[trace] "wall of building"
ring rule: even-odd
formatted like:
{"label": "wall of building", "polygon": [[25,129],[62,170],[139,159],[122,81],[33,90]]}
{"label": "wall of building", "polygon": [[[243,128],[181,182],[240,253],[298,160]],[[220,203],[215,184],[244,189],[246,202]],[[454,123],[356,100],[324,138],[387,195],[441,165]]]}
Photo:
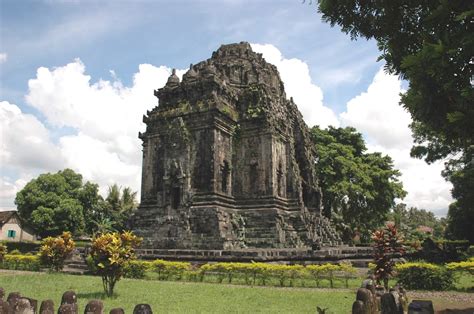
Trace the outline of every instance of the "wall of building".
{"label": "wall of building", "polygon": [[[14,241],[18,242],[23,241],[32,241],[36,240],[35,236],[27,231],[21,228],[21,227],[16,220],[17,219],[11,219],[11,220],[4,224],[1,228],[0,237],[0,241]],[[8,231],[11,230],[15,231],[15,237],[13,238],[8,237]]]}

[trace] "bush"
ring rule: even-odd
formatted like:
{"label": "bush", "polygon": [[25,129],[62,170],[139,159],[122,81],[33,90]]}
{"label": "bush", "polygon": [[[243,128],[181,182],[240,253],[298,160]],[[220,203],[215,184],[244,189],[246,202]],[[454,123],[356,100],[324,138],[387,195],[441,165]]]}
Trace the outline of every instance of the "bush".
{"label": "bush", "polygon": [[2,262],[4,258],[4,257],[7,253],[7,247],[2,243],[0,243],[0,262]]}
{"label": "bush", "polygon": [[0,268],[14,270],[40,271],[40,260],[38,256],[32,255],[14,255],[6,254],[3,259],[0,263]]}
{"label": "bush", "polygon": [[47,266],[54,271],[58,271],[62,270],[64,266],[64,262],[70,255],[75,248],[75,244],[73,240],[70,232],[63,232],[62,235],[54,238],[52,237],[48,237],[42,241],[39,254],[42,263]]}
{"label": "bush", "polygon": [[124,277],[126,278],[141,279],[145,278],[146,272],[148,270],[152,269],[152,262],[144,261],[130,261],[124,265],[123,276]]}
{"label": "bush", "polygon": [[328,279],[330,284],[330,287],[333,288],[334,286],[334,282],[335,274],[336,272],[341,270],[341,267],[338,265],[326,263],[327,264],[315,265],[308,265],[306,268],[315,280],[316,281],[316,285],[318,288],[321,280],[322,279]]}
{"label": "bush", "polygon": [[96,273],[102,277],[102,280],[104,291],[108,296],[112,296],[116,282],[122,277],[126,264],[135,259],[135,248],[141,243],[142,239],[136,236],[132,232],[112,233],[101,234],[93,238],[89,261]]}
{"label": "bush", "polygon": [[420,262],[416,262],[412,263],[397,264],[395,269],[397,272],[398,282],[405,287],[409,289],[432,290],[446,290],[453,287],[455,278],[453,272],[447,268],[428,263]]}
{"label": "bush", "polygon": [[182,279],[183,274],[191,268],[191,264],[187,262],[177,262],[161,260],[156,260],[152,262],[152,269],[158,273],[158,280],[167,280],[171,278],[174,278],[178,280]]}
{"label": "bush", "polygon": [[383,281],[385,289],[388,290],[388,284],[389,278],[393,276],[393,269],[395,265],[393,258],[397,255],[404,254],[403,239],[394,224],[388,223],[385,228],[374,231],[372,235],[373,245],[374,251],[373,255],[376,266],[374,272],[378,284]]}
{"label": "bush", "polygon": [[453,262],[446,265],[447,269],[452,270],[450,271],[464,272],[471,273],[469,274],[474,275],[474,258],[470,258],[468,261],[458,262]]}

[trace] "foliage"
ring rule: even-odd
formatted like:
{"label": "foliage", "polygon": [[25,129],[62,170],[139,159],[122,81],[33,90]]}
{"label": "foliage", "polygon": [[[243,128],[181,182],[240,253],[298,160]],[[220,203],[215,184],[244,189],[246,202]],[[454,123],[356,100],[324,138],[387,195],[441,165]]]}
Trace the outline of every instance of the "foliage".
{"label": "foliage", "polygon": [[[53,174],[49,173],[43,174],[27,183],[25,187],[17,193],[15,201],[20,217],[34,228],[42,237],[47,236],[55,236],[60,234],[64,231],[69,231],[75,234],[82,232],[85,226],[84,221],[84,212],[90,210],[89,205],[99,198],[98,191],[98,187],[88,182],[83,186],[82,176],[70,169],[66,169]],[[89,197],[84,197],[86,192]]]}
{"label": "foliage", "polygon": [[320,280],[326,276],[327,276],[328,279],[330,283],[330,287],[333,288],[334,286],[334,272],[335,272],[341,269],[338,265],[330,264],[325,264],[321,265],[310,265],[306,267],[306,268],[314,278],[316,282],[316,286],[319,287],[320,283]]}
{"label": "foliage", "polygon": [[47,237],[42,241],[39,253],[40,259],[43,264],[48,266],[51,270],[55,271],[59,271],[63,269],[66,258],[71,254],[75,247],[75,243],[72,239],[72,236],[70,232],[63,232],[62,235],[54,238],[52,237]]}
{"label": "foliage", "polygon": [[464,154],[462,157],[457,160],[451,160],[447,165],[444,175],[453,184],[452,195],[457,200],[450,205],[447,216],[448,222],[446,236],[452,239],[464,239],[469,240],[471,244],[474,244],[474,232],[472,232],[472,227],[474,224],[474,193],[471,191],[474,191],[474,143]]}
{"label": "foliage", "polygon": [[4,241],[3,244],[8,248],[6,249],[10,252],[14,250],[17,250],[23,254],[28,253],[38,252],[41,245],[40,242],[26,242],[8,241]]}
{"label": "foliage", "polygon": [[125,265],[135,258],[135,249],[140,244],[142,239],[129,232],[124,232],[122,233],[110,233],[98,235],[94,237],[90,254],[96,273],[102,277],[102,280],[104,291],[108,296],[112,296],[116,282],[122,277]]}
{"label": "foliage", "polygon": [[422,244],[422,248],[406,256],[411,260],[417,260],[422,259],[428,262],[440,264],[450,262],[460,261],[464,259],[468,256],[469,241],[465,240],[444,240],[434,241],[427,237]]}
{"label": "foliage", "polygon": [[136,200],[137,192],[133,192],[129,187],[122,188],[115,184],[109,187],[108,195],[105,200],[99,194],[98,184],[90,182],[83,183],[82,176],[70,169],[66,169],[53,174],[49,173],[43,174],[27,183],[25,187],[18,193],[15,200],[20,217],[34,228],[41,237],[60,235],[63,231],[69,231],[75,234],[87,233],[91,235],[98,232],[123,231],[129,218],[138,204]]}
{"label": "foliage", "polygon": [[428,263],[420,262],[415,262],[413,263],[405,263],[396,265],[395,269],[397,273],[398,282],[408,289],[433,290],[446,290],[452,288],[455,280],[453,272],[447,268]]}
{"label": "foliage", "polygon": [[414,207],[407,208],[407,205],[403,203],[399,203],[393,207],[388,219],[394,222],[399,231],[404,234],[405,240],[409,242],[420,242],[429,237],[436,239],[442,239],[444,236],[446,225],[446,218],[437,218],[432,212]]}
{"label": "foliage", "polygon": [[108,187],[108,192],[104,202],[102,202],[100,210],[96,214],[93,221],[94,225],[93,231],[100,233],[122,231],[126,229],[126,225],[131,216],[138,205],[136,198],[137,196],[137,192],[133,192],[130,187],[123,188],[115,184]]}
{"label": "foliage", "polygon": [[41,262],[38,256],[34,255],[19,255],[21,254],[16,255],[6,254],[3,259],[3,261],[0,261],[0,268],[14,270],[40,271]]}
{"label": "foliage", "polygon": [[191,264],[188,262],[179,262],[160,260],[154,260],[151,265],[152,269],[158,273],[158,278],[161,280],[167,280],[171,278],[174,278],[178,280],[182,278],[184,272],[191,268]]}
{"label": "foliage", "polygon": [[402,184],[399,180],[400,172],[393,168],[393,160],[388,156],[383,156],[379,153],[366,153],[367,149],[361,134],[351,127],[341,128],[328,127],[325,131],[314,126],[311,130],[312,139],[318,154],[317,169],[323,194],[323,206],[325,215],[337,220],[336,226],[342,229],[346,241],[350,241],[359,232],[363,241],[367,243],[371,231],[383,224],[389,211],[393,207],[395,198],[403,198],[406,193],[403,189]]}
{"label": "foliage", "polygon": [[353,39],[360,37],[376,40],[381,54],[379,58],[386,62],[385,69],[409,81],[409,89],[402,95],[401,103],[410,113],[413,120],[411,126],[416,144],[412,149],[412,156],[425,159],[428,163],[449,158],[443,175],[453,183],[452,195],[457,200],[450,206],[448,214],[448,235],[453,238],[468,239],[474,244],[474,236],[468,227],[474,225],[474,197],[472,192],[474,184],[474,110],[473,102],[474,96],[472,53],[474,49],[473,30],[474,2],[438,0],[430,1],[415,0],[389,1],[376,0],[370,2],[358,0],[318,0],[319,11],[323,13],[323,19],[333,26],[337,24]]}
{"label": "foliage", "polygon": [[132,260],[124,265],[123,273],[123,277],[126,278],[143,279],[146,275],[146,271],[152,269],[152,263],[147,261]]}
{"label": "foliage", "polygon": [[467,272],[471,274],[472,275],[474,275],[474,258],[471,258],[471,259],[467,261],[457,262],[448,263],[445,267],[449,270],[463,272]]}
{"label": "foliage", "polygon": [[391,276],[393,276],[393,272],[395,264],[393,257],[404,253],[404,249],[402,243],[403,240],[394,224],[388,223],[385,228],[377,230],[373,233],[372,238],[374,242],[374,257],[375,267],[374,274],[376,279],[379,284],[383,280],[385,288],[388,291],[388,281]]}
{"label": "foliage", "polygon": [[2,243],[0,243],[0,262],[2,262],[4,257],[7,253],[7,249],[6,245],[5,245]]}

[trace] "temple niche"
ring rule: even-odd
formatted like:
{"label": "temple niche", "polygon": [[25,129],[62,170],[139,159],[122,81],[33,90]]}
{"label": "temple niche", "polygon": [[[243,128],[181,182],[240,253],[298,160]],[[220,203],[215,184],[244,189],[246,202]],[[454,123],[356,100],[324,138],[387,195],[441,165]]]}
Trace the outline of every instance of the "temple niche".
{"label": "temple niche", "polygon": [[143,140],[143,161],[141,203],[133,222],[134,231],[144,238],[144,247],[170,249],[232,249],[255,248],[304,248],[338,244],[340,239],[326,218],[321,215],[321,192],[314,167],[315,153],[310,142],[308,129],[292,99],[287,99],[281,79],[275,66],[266,62],[261,54],[253,52],[249,44],[243,43],[223,45],[207,60],[190,66],[181,83],[174,70],[163,88],[154,91],[159,104],[143,117],[147,130],[138,136]]}

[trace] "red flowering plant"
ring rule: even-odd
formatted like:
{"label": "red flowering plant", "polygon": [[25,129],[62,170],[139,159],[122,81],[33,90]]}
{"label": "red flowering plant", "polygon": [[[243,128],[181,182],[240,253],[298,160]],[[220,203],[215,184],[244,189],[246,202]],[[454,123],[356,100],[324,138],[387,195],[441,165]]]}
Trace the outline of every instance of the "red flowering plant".
{"label": "red flowering plant", "polygon": [[388,289],[388,282],[390,277],[393,276],[394,268],[395,264],[394,257],[400,256],[405,253],[405,249],[402,244],[403,238],[393,223],[388,223],[385,227],[374,232],[372,234],[373,245],[374,251],[373,255],[375,264],[375,269],[374,274],[378,284],[383,281],[385,289]]}

